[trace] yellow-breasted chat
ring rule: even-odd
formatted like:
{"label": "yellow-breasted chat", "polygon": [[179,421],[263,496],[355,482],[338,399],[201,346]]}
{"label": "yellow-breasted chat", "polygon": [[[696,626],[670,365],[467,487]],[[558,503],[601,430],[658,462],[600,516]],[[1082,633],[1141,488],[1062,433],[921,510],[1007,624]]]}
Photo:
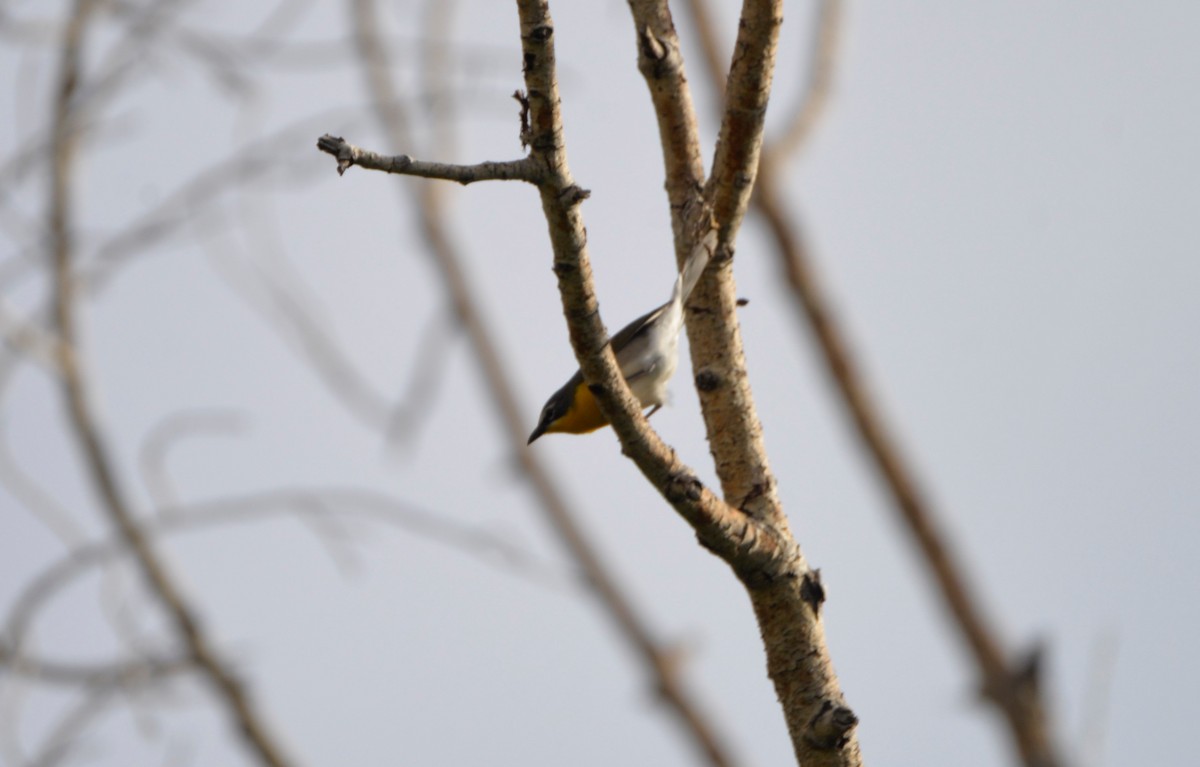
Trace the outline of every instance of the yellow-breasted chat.
{"label": "yellow-breasted chat", "polygon": [[[610,343],[622,374],[643,408],[652,407],[651,416],[666,402],[667,384],[677,366],[679,334],[683,324],[683,307],[709,260],[715,237],[711,235],[692,251],[676,278],[669,301],[628,324],[610,339]],[[579,370],[548,399],[541,412],[537,425],[527,441],[531,443],[546,433],[564,433],[581,434],[591,432],[609,424]]]}

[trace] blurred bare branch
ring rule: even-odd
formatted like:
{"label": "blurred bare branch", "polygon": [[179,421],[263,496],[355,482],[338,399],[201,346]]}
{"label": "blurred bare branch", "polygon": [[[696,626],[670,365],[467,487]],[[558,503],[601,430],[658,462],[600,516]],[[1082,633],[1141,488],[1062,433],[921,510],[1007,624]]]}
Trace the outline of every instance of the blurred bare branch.
{"label": "blurred bare branch", "polygon": [[403,393],[393,407],[387,423],[385,437],[386,443],[393,447],[413,445],[420,435],[421,427],[433,413],[436,399],[442,390],[442,384],[450,354],[460,336],[461,329],[456,317],[443,308],[427,320],[411,366],[411,374]]}
{"label": "blurred bare branch", "polygon": [[[131,84],[132,78],[151,76],[157,68],[145,66],[145,60],[156,45],[174,52],[183,47],[159,46],[170,29],[176,13],[189,4],[178,0],[157,0],[150,3],[111,2],[105,5],[111,16],[122,23],[123,37],[106,48],[106,53],[96,66],[96,74],[76,88],[73,97],[76,106],[65,118],[64,129],[76,134],[75,140],[115,131],[98,117],[106,105]],[[26,145],[15,149],[0,168],[0,220],[11,229],[20,227],[26,229],[24,239],[31,239],[30,224],[24,224],[11,198],[18,186],[32,171],[40,169],[44,156],[49,153],[51,138],[47,138],[48,131],[33,131]],[[241,158],[245,164],[248,158],[262,156],[264,147],[259,147],[257,154]]]}
{"label": "blurred bare branch", "polygon": [[[450,86],[453,63],[459,53],[451,34],[458,3],[454,0],[426,0],[424,11],[425,20],[423,25],[425,29],[420,50],[421,80],[424,84],[424,111],[428,115],[430,140],[429,156],[442,158],[449,161],[455,160],[457,156],[457,133],[455,119],[456,106],[453,92]],[[441,185],[431,186],[435,193],[440,193]]]}
{"label": "blurred bare branch", "polygon": [[331,119],[344,120],[345,109],[328,109],[304,118],[239,147],[226,157],[192,177],[129,225],[99,245],[95,253],[84,266],[80,277],[90,294],[102,289],[118,267],[128,260],[145,252],[185,226],[195,226],[204,209],[233,187],[269,177],[272,172],[312,173],[312,169],[298,169],[287,148],[293,146],[301,136],[309,137],[313,126]]}
{"label": "blurred bare branch", "polygon": [[398,399],[391,401],[381,394],[343,349],[299,284],[285,285],[277,267],[287,262],[282,253],[275,253],[276,268],[266,269],[249,256],[239,257],[211,241],[205,241],[204,247],[218,274],[232,290],[262,317],[266,325],[286,339],[340,404],[364,426],[383,435],[388,444],[397,445],[410,442],[415,438],[421,423],[433,413],[432,405],[440,390],[446,362],[460,329],[456,319],[443,310],[436,311],[426,322],[412,363],[410,379]]}
{"label": "blurred bare branch", "polygon": [[0,38],[15,44],[29,46],[38,46],[50,44],[56,41],[56,33],[58,25],[54,18],[18,18],[13,12],[12,4],[0,5]]}
{"label": "blurred bare branch", "polygon": [[14,351],[35,361],[54,375],[59,372],[58,361],[60,357],[59,342],[49,330],[30,320],[18,317],[16,313],[3,298],[0,298],[0,336]]}
{"label": "blurred bare branch", "polygon": [[72,88],[72,109],[60,116],[62,123],[53,131],[38,131],[31,136],[29,145],[20,147],[12,153],[0,172],[0,189],[12,189],[32,171],[40,169],[44,157],[52,147],[57,132],[72,134],[72,141],[77,143],[86,135],[97,131],[100,124],[97,118],[105,105],[128,85],[130,77],[136,74],[146,76],[154,69],[140,66],[148,50],[158,43],[171,18],[169,13],[186,4],[179,0],[156,0],[149,3],[134,5],[118,2],[110,2],[103,4],[111,16],[125,22],[123,37],[106,49],[106,55],[95,66],[95,74]]}
{"label": "blurred bare branch", "polygon": [[[204,433],[232,434],[244,427],[244,419],[237,413],[229,411],[193,411],[174,414],[156,424],[148,434],[139,453],[139,459],[143,480],[158,510],[180,507],[182,503],[167,466],[168,454],[181,440]],[[349,543],[349,535],[317,497],[296,508],[296,519],[313,531],[317,539],[328,551],[331,559],[340,570],[347,572],[354,562],[354,552]]]}
{"label": "blurred bare branch", "polygon": [[[194,669],[194,665],[187,659],[135,661],[93,667],[52,664],[21,668],[25,662],[22,658],[19,663],[9,664],[8,669],[15,673],[29,676],[37,681],[79,687],[81,693],[42,740],[42,745],[37,754],[18,763],[30,766],[47,767],[63,763],[77,754],[87,728],[97,719],[112,710],[114,700],[120,697],[132,697],[146,688],[160,686],[165,679]],[[130,713],[137,716],[137,710],[131,706]]]}
{"label": "blurred bare branch", "polygon": [[[332,37],[321,40],[292,40],[261,35],[239,36],[191,27],[181,27],[176,33],[182,38],[201,41],[193,44],[218,48],[247,67],[266,67],[293,72],[328,71],[331,67],[356,64],[352,37]],[[509,50],[501,46],[490,46],[482,42],[473,42],[471,47],[454,50],[453,67],[459,79],[449,92],[458,97],[468,98],[486,90],[490,80],[498,85],[504,81],[497,68],[509,59]],[[448,41],[423,35],[391,35],[385,42],[390,51],[420,51],[427,46],[435,47]],[[395,69],[412,66],[412,62],[402,58],[394,64]]]}
{"label": "blurred bare branch", "polygon": [[26,763],[31,767],[51,767],[63,763],[78,747],[83,733],[93,720],[108,710],[109,701],[119,691],[116,685],[109,683],[104,683],[91,686],[85,690],[83,697],[75,703],[43,740],[44,744],[38,753]]}
{"label": "blurred bare branch", "polygon": [[[421,537],[469,555],[486,564],[503,568],[542,586],[559,589],[576,586],[575,576],[539,561],[504,535],[456,523],[445,514],[428,511],[381,493],[363,489],[334,487],[307,490],[288,488],[188,503],[165,509],[139,523],[139,533],[148,538],[252,522],[266,518],[321,514],[388,526]],[[82,544],[26,582],[10,608],[1,633],[11,653],[22,653],[25,639],[38,612],[71,582],[104,563],[131,555],[120,538]]]}
{"label": "blurred bare branch", "polygon": [[331,487],[307,490],[288,488],[208,501],[194,501],[179,507],[162,510],[159,515],[163,531],[174,531],[247,521],[257,518],[301,514],[347,520],[359,519],[415,535],[472,557],[485,564],[505,569],[536,584],[555,589],[573,587],[577,582],[576,575],[541,561],[508,535],[457,522],[444,512],[428,510],[388,495],[364,489]]}
{"label": "blurred bare branch", "polygon": [[155,424],[147,434],[139,451],[139,465],[144,483],[156,507],[160,509],[180,506],[180,499],[167,467],[167,460],[171,451],[183,440],[202,434],[227,435],[237,433],[245,427],[245,419],[242,414],[227,410],[196,411],[192,410],[173,414]]}
{"label": "blurred bare branch", "polygon": [[[171,43],[171,49],[191,56],[223,90],[236,96],[248,96],[253,89],[252,81],[246,73],[254,70],[246,66],[246,60],[242,54],[250,50],[250,46],[245,46],[241,49],[236,48],[217,36],[199,33],[184,23],[175,23],[164,30]],[[251,34],[252,38],[262,35],[282,35],[299,23],[313,4],[313,0],[281,0]],[[141,12],[141,6],[127,2],[115,3],[119,16],[137,17]]]}
{"label": "blurred bare branch", "polygon": [[[813,128],[824,113],[831,94],[843,13],[842,0],[819,0],[813,27],[808,78],[786,122],[783,133],[767,141],[764,147],[762,165],[776,169],[807,142]],[[702,4],[706,0],[691,0],[693,5]]]}
{"label": "blurred bare branch", "polygon": [[35,480],[21,467],[12,453],[8,442],[6,425],[0,420],[0,484],[64,544],[69,547],[79,545],[84,539],[84,534],[79,524],[65,507],[45,488]]}
{"label": "blurred bare branch", "polygon": [[95,491],[118,534],[136,560],[148,586],[168,616],[198,670],[208,678],[245,743],[263,764],[279,767],[289,764],[249,701],[241,682],[234,677],[216,656],[191,607],[182,596],[175,581],[141,529],[117,477],[113,461],[93,414],[86,377],[79,353],[76,312],[77,293],[73,269],[75,250],[70,188],[76,144],[72,123],[80,108],[75,98],[84,76],[82,48],[86,30],[98,5],[92,0],[77,0],[63,36],[52,124],[54,136],[49,209],[50,253],[53,272],[54,308],[57,331],[61,340],[62,392],[72,428]]}
{"label": "blurred bare branch", "polygon": [[140,658],[104,663],[83,664],[49,660],[11,651],[0,641],[0,669],[8,673],[58,685],[79,686],[93,686],[115,684],[123,685],[144,683],[157,677],[193,670],[190,661],[185,658]]}
{"label": "blurred bare branch", "polygon": [[268,326],[292,342],[318,378],[358,420],[372,430],[383,430],[391,417],[392,406],[365,377],[316,315],[316,311],[300,293],[287,287],[269,271],[261,267],[251,258],[237,258],[214,242],[206,241],[204,247],[217,272],[234,292],[261,315]]}
{"label": "blurred bare branch", "polygon": [[[54,137],[47,129],[36,131],[10,152],[0,165],[0,222],[12,235],[14,240],[35,243],[24,250],[7,256],[3,269],[5,283],[12,281],[17,274],[27,273],[36,265],[44,249],[42,241],[48,234],[45,229],[45,222],[20,208],[19,202],[27,202],[27,197],[19,194],[22,185],[34,177],[36,172],[45,170],[46,160],[52,150]],[[78,143],[84,144],[106,134],[106,126],[97,120],[90,121],[84,117],[75,117],[72,130]]]}
{"label": "blurred bare branch", "polygon": [[309,528],[317,541],[322,545],[334,566],[344,575],[350,574],[357,565],[358,560],[350,531],[345,527],[337,517],[329,513],[330,509],[319,500],[315,498],[298,507],[296,517],[299,522]]}

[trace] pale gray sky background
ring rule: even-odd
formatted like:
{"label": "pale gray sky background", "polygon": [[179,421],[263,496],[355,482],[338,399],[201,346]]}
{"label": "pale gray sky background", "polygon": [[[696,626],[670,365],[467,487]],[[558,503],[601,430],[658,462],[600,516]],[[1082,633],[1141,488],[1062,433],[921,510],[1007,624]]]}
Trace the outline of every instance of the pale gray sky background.
{"label": "pale gray sky background", "polygon": [[[1096,765],[1189,763],[1200,682],[1200,508],[1200,147],[1200,4],[1185,2],[857,2],[847,5],[832,103],[808,145],[787,170],[789,200],[804,222],[824,281],[880,400],[1011,646],[1046,645],[1048,687],[1065,747]],[[304,122],[274,141],[289,167],[223,196],[217,208],[120,269],[82,316],[95,393],[130,491],[149,509],[138,454],[154,426],[178,412],[240,412],[243,429],[184,440],[168,459],[178,497],[192,501],[283,487],[367,487],[521,545],[545,568],[531,580],[420,536],[357,518],[343,525],[353,567],[342,573],[309,527],[284,514],[169,537],[162,551],[299,765],[684,765],[696,763],[631,657],[581,590],[516,474],[463,338],[457,339],[417,442],[394,453],[346,411],[240,292],[262,268],[306,292],[355,364],[389,398],[405,390],[425,326],[445,317],[439,283],[390,178],[352,168],[342,179],[313,144],[326,131],[389,153],[368,114],[357,64],[291,45],[348,35],[341,3],[309,3],[273,59],[246,59],[251,87],[232,99],[171,36],[135,60],[139,73],[80,157],[77,195],[84,255],[234,148]],[[758,223],[750,218],[739,241],[737,271],[749,368],[780,490],[804,552],[825,577],[828,640],[870,765],[994,766],[1013,763],[996,719],[975,701],[973,672],[832,395]],[[786,765],[793,757],[742,587],[656,496],[605,431],[585,438],[547,437],[535,446],[555,470],[605,555],[659,636],[687,648],[686,678],[745,765]],[[615,3],[553,2],[569,155],[577,181],[593,193],[584,210],[604,317],[612,329],[667,297],[674,272],[658,142],[625,4]],[[543,400],[573,370],[537,194],[525,186],[494,184],[450,191],[454,231],[470,263],[470,278],[514,369],[531,428]],[[511,2],[458,2],[450,55],[459,124],[451,158],[466,162],[519,156],[512,91],[521,86],[516,14]],[[202,684],[176,683],[168,695],[127,695],[98,720],[68,764],[247,764]],[[84,483],[53,385],[28,364],[8,380],[0,423],[11,459],[50,491],[88,539],[107,531]],[[114,599],[136,615],[142,644],[157,648],[160,625],[132,578],[114,589],[93,573],[58,596],[34,624],[35,650],[52,658],[102,662],[122,652],[101,606]],[[6,157],[45,131],[56,48],[6,38],[0,49],[0,138]],[[0,610],[8,611],[25,582],[64,554],[63,544],[9,492],[0,492]],[[4,296],[24,313],[45,297],[44,277],[16,267],[45,204],[45,177],[36,172],[4,190]],[[0,764],[24,764],[69,701],[62,689],[20,685],[0,675]],[[654,425],[707,480],[713,478],[687,365],[680,365],[673,404]],[[415,69],[425,3],[394,2],[383,13],[410,108],[428,109]],[[771,116],[782,117],[803,86],[810,5],[790,2]],[[184,28],[240,36],[253,32],[273,3],[182,3]],[[710,147],[715,131],[697,50],[685,50]],[[126,33],[109,18],[89,46],[95,66]],[[66,4],[5,3],[9,18],[50,19]],[[736,8],[723,9],[728,41]]]}

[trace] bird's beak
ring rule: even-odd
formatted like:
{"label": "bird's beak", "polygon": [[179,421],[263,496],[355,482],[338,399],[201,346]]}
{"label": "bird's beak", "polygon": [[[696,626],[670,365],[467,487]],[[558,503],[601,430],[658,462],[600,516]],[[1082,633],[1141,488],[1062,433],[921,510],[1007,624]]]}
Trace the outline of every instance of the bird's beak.
{"label": "bird's beak", "polygon": [[527,445],[531,445],[536,440],[546,432],[546,423],[539,423],[528,439]]}

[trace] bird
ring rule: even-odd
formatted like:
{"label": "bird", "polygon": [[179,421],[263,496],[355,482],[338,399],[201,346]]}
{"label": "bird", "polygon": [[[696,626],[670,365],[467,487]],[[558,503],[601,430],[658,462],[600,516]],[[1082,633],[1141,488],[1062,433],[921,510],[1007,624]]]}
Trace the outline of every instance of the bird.
{"label": "bird", "polygon": [[[631,322],[610,339],[610,343],[622,375],[643,408],[652,408],[647,417],[658,411],[667,399],[667,384],[677,368],[679,334],[683,325],[683,306],[709,262],[716,238],[714,232],[693,249],[674,282],[670,300]],[[535,428],[528,439],[528,445],[547,433],[587,434],[608,425],[609,421],[603,414],[581,371],[577,372],[546,401]]]}

